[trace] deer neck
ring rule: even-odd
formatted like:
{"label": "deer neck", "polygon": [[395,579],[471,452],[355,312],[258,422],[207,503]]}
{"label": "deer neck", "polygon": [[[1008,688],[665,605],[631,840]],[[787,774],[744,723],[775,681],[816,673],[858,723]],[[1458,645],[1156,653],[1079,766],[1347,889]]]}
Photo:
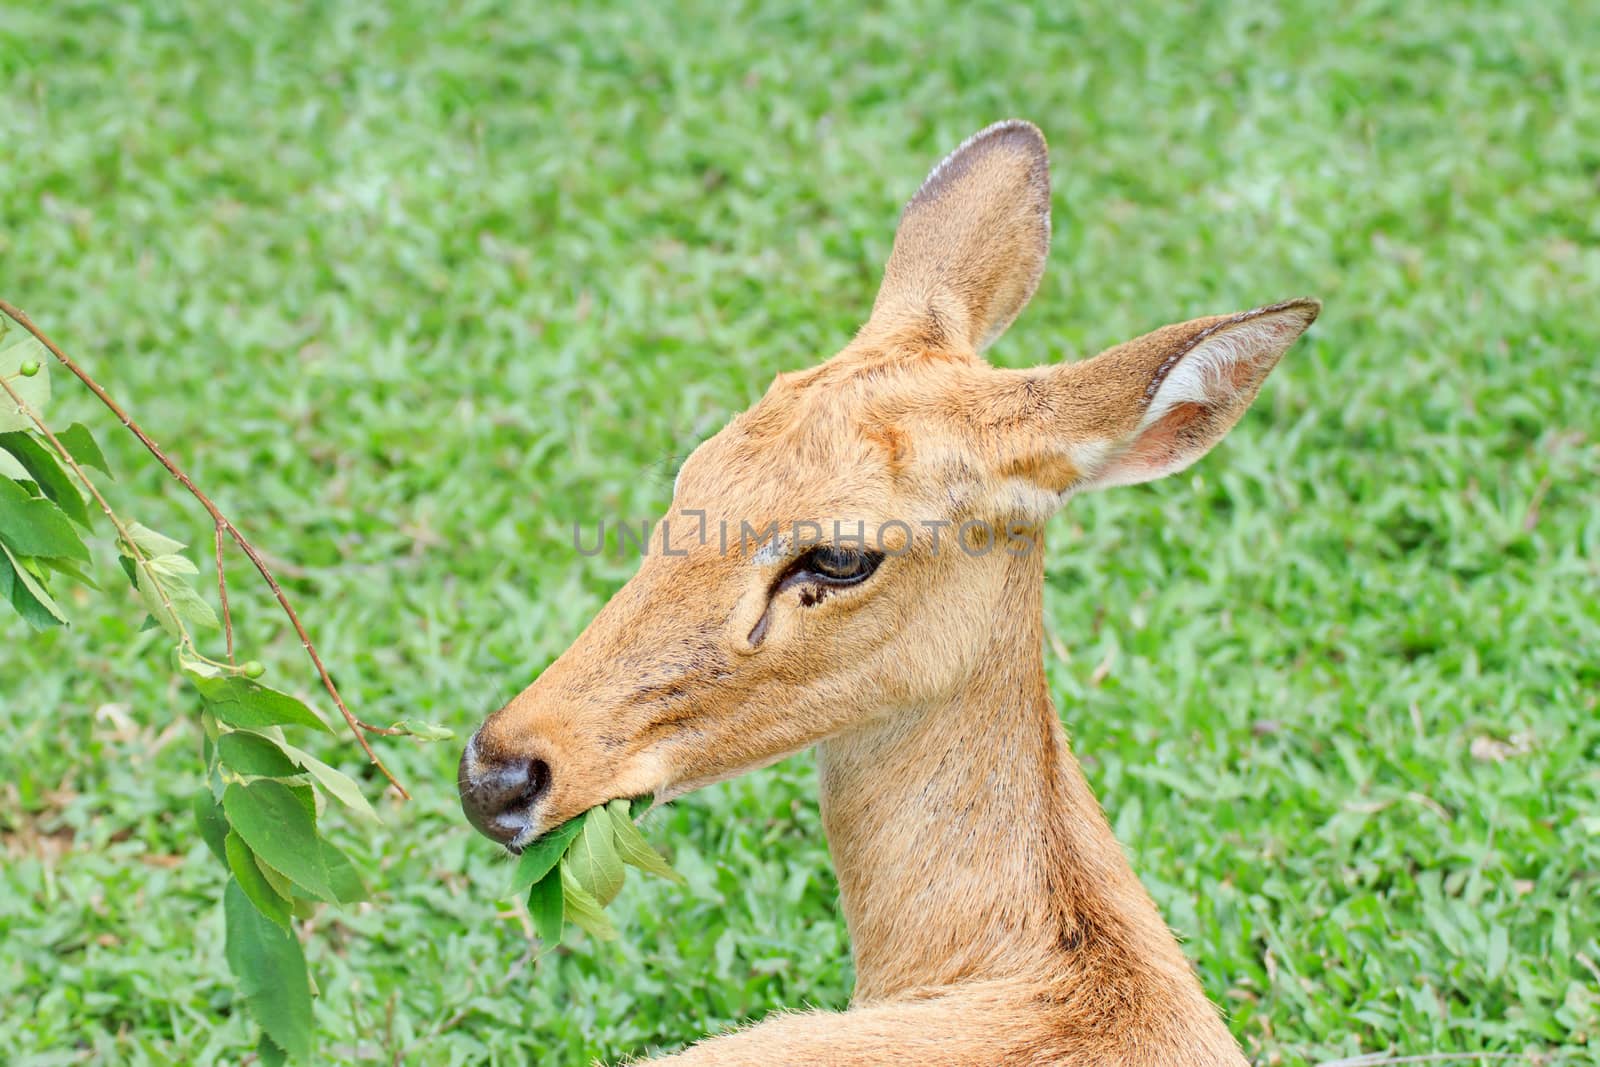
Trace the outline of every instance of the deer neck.
{"label": "deer neck", "polygon": [[[1155,988],[1196,1001],[1215,1019],[1174,940],[1126,861],[1070,750],[1048,693],[1042,663],[1042,551],[1013,563],[1006,603],[986,653],[959,692],[937,705],[887,713],[818,747],[822,811],[856,959],[858,1004],[909,990],[1000,978]],[[1132,973],[1147,970],[1165,975],[1156,986]]]}

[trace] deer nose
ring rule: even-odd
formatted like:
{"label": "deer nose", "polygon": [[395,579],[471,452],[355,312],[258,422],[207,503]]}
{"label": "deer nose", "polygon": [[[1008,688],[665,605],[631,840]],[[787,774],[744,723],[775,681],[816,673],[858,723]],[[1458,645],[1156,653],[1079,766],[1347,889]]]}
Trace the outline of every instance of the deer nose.
{"label": "deer nose", "polygon": [[474,735],[463,753],[458,772],[458,788],[464,813],[473,827],[492,840],[509,847],[533,822],[533,813],[539,802],[549,791],[552,776],[549,764],[542,758],[521,756],[497,757],[485,754],[480,749],[478,736]]}

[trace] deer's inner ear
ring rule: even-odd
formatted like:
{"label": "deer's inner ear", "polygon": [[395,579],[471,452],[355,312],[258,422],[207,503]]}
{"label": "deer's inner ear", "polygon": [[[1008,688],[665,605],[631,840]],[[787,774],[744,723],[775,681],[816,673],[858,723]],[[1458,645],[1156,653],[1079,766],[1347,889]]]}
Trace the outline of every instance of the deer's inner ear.
{"label": "deer's inner ear", "polygon": [[[1060,368],[1061,389],[1079,396],[1123,391],[1115,420],[1107,420],[1090,439],[1102,442],[1102,455],[1085,473],[1077,489],[1099,488],[1148,481],[1183,469],[1202,457],[1236,424],[1288,347],[1307,329],[1321,308],[1314,300],[1298,300],[1233,315],[1196,320],[1125,343],[1088,361]],[[1093,428],[1092,413],[1079,410],[1075,415],[1080,434]]]}

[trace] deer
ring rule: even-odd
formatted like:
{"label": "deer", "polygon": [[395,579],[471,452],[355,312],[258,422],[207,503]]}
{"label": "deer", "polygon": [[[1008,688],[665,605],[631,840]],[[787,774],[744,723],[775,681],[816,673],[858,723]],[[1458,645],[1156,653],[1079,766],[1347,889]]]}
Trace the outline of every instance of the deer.
{"label": "deer", "polygon": [[[1241,1050],[1125,856],[1075,758],[1046,683],[1042,602],[1045,522],[1077,493],[1150,481],[1194,464],[1239,420],[1280,358],[1320,313],[1308,297],[1165,326],[1086,359],[1013,370],[993,366],[982,357],[1036,291],[1051,242],[1051,199],[1046,141],[1034,124],[1012,119],[981,129],[935,167],[904,209],[867,322],[838,354],[807,370],[779,374],[759,401],[694,450],[678,471],[670,509],[654,528],[661,541],[562,655],[476,731],[462,755],[458,783],[465,816],[480,832],[514,852],[571,817],[615,798],[654,797],[656,804],[814,749],[822,818],[857,974],[846,1011],[781,1012],[651,1062],[679,1065],[1035,1065],[1187,1067],[1246,1064]],[[737,540],[706,534],[721,520],[741,531]]]}

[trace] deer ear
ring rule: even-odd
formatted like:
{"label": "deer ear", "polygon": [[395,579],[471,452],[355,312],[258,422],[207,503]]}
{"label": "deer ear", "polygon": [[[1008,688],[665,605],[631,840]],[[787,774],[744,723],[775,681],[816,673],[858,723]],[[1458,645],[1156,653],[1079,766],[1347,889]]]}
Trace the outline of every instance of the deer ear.
{"label": "deer ear", "polygon": [[1043,272],[1050,236],[1050,199],[1047,149],[1041,132],[1027,121],[1009,120],[992,125],[969,138],[931,172],[903,212],[879,294],[861,339],[870,343],[895,344],[978,353],[1001,334],[1031,297]]}
{"label": "deer ear", "polygon": [[1182,470],[1208,452],[1240,418],[1283,353],[1314,321],[1321,308],[1316,300],[1300,299],[1233,315],[1204,318],[1166,327],[1115,347],[1087,361],[1055,368],[1050,374],[1061,428],[1069,440],[1068,453],[1077,472],[1069,489],[1077,491],[1143,482]]}
{"label": "deer ear", "polygon": [[991,435],[985,449],[1001,482],[998,510],[1040,523],[1074,493],[1148,481],[1183,469],[1204,455],[1234,426],[1280,358],[1323,309],[1316,300],[1300,299],[1233,315],[1217,315],[1161,328],[1081,362],[1022,371],[985,371],[956,390],[951,403],[973,414],[981,434]]}

